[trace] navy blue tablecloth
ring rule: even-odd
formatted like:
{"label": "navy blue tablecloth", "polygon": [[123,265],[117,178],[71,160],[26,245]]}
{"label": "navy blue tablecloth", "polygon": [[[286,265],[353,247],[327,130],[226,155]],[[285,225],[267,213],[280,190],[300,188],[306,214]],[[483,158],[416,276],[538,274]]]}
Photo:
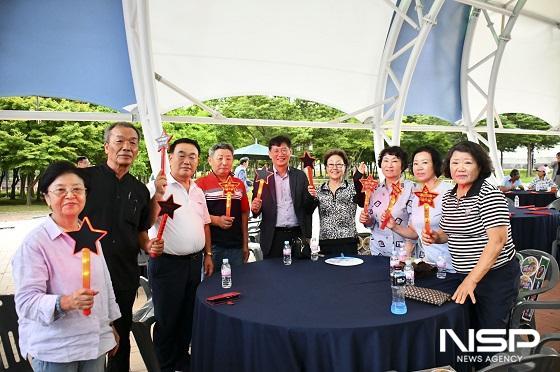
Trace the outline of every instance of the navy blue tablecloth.
{"label": "navy blue tablecloth", "polygon": [[556,239],[557,229],[560,223],[560,215],[559,211],[547,209],[543,211],[551,213],[547,215],[531,214],[531,212],[539,213],[543,210],[534,211],[524,208],[510,208],[512,237],[516,250],[535,249],[551,253],[552,242]]}
{"label": "navy blue tablecloth", "polygon": [[518,190],[514,191],[504,192],[505,196],[514,201],[515,196],[519,196],[520,206],[525,206],[532,205],[538,207],[543,207],[548,205],[556,199],[556,193],[552,192],[540,192],[524,190]]}
{"label": "navy blue tablecloth", "polygon": [[[192,343],[192,367],[196,371],[383,371],[391,369],[405,371],[448,365],[464,368],[456,365],[458,351],[449,339],[446,353],[439,352],[439,329],[451,328],[465,341],[468,327],[468,306],[447,303],[440,307],[407,299],[408,314],[399,316],[390,313],[391,292],[388,274],[389,261],[386,257],[367,257],[362,265],[351,267],[330,266],[321,260],[315,263],[308,260],[296,261],[290,266],[283,266],[281,259],[272,259],[233,268],[233,287],[229,290],[221,289],[219,272],[201,283],[197,292]],[[417,281],[417,285],[445,290],[451,294],[459,283],[458,276],[448,274],[448,279],[439,280],[434,277]],[[208,305],[205,298],[231,290],[241,292],[241,298],[233,305]]]}

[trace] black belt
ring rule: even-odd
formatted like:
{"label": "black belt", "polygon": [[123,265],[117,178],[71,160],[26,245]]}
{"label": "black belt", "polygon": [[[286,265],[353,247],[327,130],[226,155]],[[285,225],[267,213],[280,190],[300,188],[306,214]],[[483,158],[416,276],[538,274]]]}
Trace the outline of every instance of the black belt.
{"label": "black belt", "polygon": [[197,258],[201,255],[202,251],[201,251],[186,255],[178,255],[163,253],[162,254],[163,257],[175,260],[193,260]]}
{"label": "black belt", "polygon": [[281,232],[297,232],[301,231],[300,226],[295,226],[293,227],[275,227],[275,230]]}

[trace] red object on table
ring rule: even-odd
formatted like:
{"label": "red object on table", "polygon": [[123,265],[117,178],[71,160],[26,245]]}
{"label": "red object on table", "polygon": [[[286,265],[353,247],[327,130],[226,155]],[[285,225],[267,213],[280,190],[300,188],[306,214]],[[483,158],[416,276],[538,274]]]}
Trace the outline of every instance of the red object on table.
{"label": "red object on table", "polygon": [[[91,252],[97,254],[97,242],[107,234],[107,231],[103,230],[94,229],[87,215],[83,220],[82,224],[79,230],[66,233],[75,241],[75,245],[73,254],[80,252],[82,252],[82,257],[81,261],[82,267],[82,288],[90,289],[91,266],[90,255]],[[91,309],[84,309],[83,314],[88,317],[91,313]]]}
{"label": "red object on table", "polygon": [[223,192],[226,196],[226,216],[230,218],[231,212],[231,198],[237,187],[240,183],[232,180],[231,176],[228,176],[228,177],[225,182],[221,182],[218,184],[222,187],[223,191]]}
{"label": "red object on table", "polygon": [[314,186],[313,177],[313,168],[315,160],[315,158],[311,157],[309,153],[305,151],[303,156],[299,158],[303,163],[303,167],[307,170],[308,181],[311,186]]}
{"label": "red object on table", "polygon": [[435,207],[434,199],[440,194],[432,192],[428,188],[425,184],[421,191],[414,192],[419,199],[419,206],[424,206],[424,224],[425,224],[424,228],[426,233],[430,234],[431,229],[430,228],[430,214],[429,216],[430,207]]}
{"label": "red object on table", "polygon": [[388,218],[399,196],[402,192],[402,189],[400,185],[400,180],[398,180],[392,184],[392,190],[390,195],[390,199],[388,207],[385,213],[386,213],[387,216],[382,222],[380,229],[384,229],[386,226],[388,222],[389,218]]}

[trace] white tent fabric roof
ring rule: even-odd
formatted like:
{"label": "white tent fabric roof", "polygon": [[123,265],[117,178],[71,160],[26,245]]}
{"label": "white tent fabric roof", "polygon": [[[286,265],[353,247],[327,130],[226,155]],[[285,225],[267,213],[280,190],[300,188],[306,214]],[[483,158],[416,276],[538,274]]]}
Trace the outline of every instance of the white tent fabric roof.
{"label": "white tent fabric roof", "polygon": [[[244,0],[238,1],[197,1],[171,0],[163,5],[158,2],[150,2],[150,14],[154,65],[155,71],[202,100],[219,97],[260,94],[298,97],[322,103],[350,113],[374,102],[374,93],[381,55],[391,20],[392,10],[383,1],[357,0],[347,2],[318,0],[304,1],[297,0],[273,1]],[[158,94],[161,110],[165,112],[187,104],[186,99],[162,85],[158,85]]]}
{"label": "white tent fabric roof", "polygon": [[[505,50],[498,77],[495,106],[498,113],[522,112],[536,116],[555,126],[560,126],[560,2],[547,0],[529,0],[523,8],[523,12],[541,15],[557,21],[556,25],[540,21],[523,14],[518,19],[512,32],[511,38]],[[471,66],[482,58],[496,45],[487,29],[487,22],[481,18],[478,22],[471,53]],[[473,92],[469,97],[475,107],[481,108],[486,102],[481,95]],[[485,64],[474,75],[481,80],[488,76],[490,68],[490,64]],[[501,25],[503,17],[499,14],[490,13],[491,20],[496,25]],[[509,1],[502,0],[501,3],[509,3]]]}

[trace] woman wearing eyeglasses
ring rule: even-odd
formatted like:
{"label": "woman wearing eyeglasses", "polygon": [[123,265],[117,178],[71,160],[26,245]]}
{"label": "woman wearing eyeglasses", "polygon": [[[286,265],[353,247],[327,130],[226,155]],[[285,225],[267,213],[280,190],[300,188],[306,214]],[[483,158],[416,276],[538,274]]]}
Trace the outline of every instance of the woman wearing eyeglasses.
{"label": "woman wearing eyeglasses", "polygon": [[[78,230],[82,224],[78,216],[84,207],[86,196],[86,183],[81,171],[69,162],[55,162],[47,168],[39,183],[39,188],[52,212],[41,224],[27,235],[13,258],[13,275],[16,287],[15,300],[19,323],[20,348],[23,355],[30,360],[34,371],[65,371],[69,370],[104,371],[106,353],[115,353],[118,347],[118,336],[111,323],[121,315],[116,303],[110,278],[100,244],[97,242],[97,255],[91,250],[90,261],[91,289],[82,288],[82,259],[80,253],[74,253],[74,241],[66,232]],[[84,309],[92,309],[89,316],[82,315]]]}
{"label": "woman wearing eyeglasses", "polygon": [[316,204],[319,209],[320,224],[319,243],[322,253],[327,255],[350,254],[357,254],[357,232],[355,222],[357,204],[356,191],[353,183],[345,179],[346,170],[348,166],[348,157],[342,149],[331,149],[324,155],[323,160],[328,176],[328,180],[316,189],[312,186],[308,187],[309,193],[316,198]]}
{"label": "woman wearing eyeglasses", "polygon": [[407,207],[411,202],[411,194],[413,187],[413,182],[403,179],[403,174],[407,166],[407,154],[403,149],[397,146],[392,146],[382,150],[379,157],[378,164],[385,178],[371,195],[369,206],[364,206],[364,209],[360,215],[360,222],[366,226],[371,228],[370,250],[372,255],[390,256],[394,248],[398,251],[402,248],[406,248],[407,239],[388,228],[384,225],[383,217],[390,208],[390,213],[394,219],[396,224],[404,226],[408,226],[409,215]]}

